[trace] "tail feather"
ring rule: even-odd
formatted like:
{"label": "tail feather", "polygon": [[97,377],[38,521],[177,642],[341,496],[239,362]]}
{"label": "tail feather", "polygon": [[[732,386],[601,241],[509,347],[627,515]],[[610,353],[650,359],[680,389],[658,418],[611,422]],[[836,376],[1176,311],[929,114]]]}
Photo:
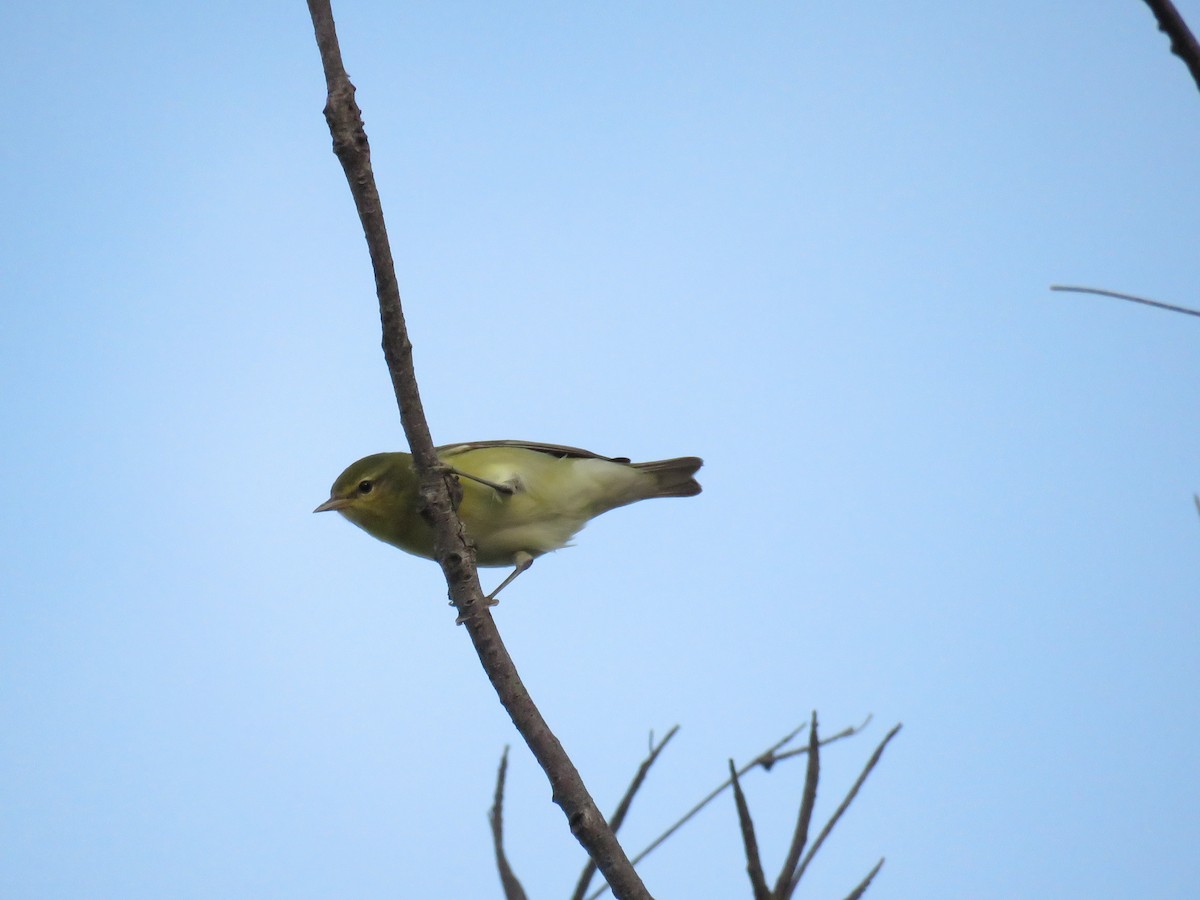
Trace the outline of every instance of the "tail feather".
{"label": "tail feather", "polygon": [[703,464],[703,460],[696,457],[682,457],[672,459],[631,464],[635,468],[654,476],[656,484],[654,492],[647,495],[647,498],[668,497],[682,497],[693,496],[701,493],[702,487],[693,477]]}

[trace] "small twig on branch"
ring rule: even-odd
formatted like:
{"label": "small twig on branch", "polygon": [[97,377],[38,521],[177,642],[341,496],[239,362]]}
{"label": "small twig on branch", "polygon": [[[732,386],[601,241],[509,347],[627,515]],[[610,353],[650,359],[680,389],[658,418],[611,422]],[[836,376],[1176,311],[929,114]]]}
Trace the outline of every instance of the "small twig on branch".
{"label": "small twig on branch", "polygon": [[840,805],[818,835],[802,861],[792,881],[793,890],[814,856],[839,820],[856,796],[861,787],[881,757],[884,750],[893,737],[901,730],[903,724],[897,724],[887,734],[871,756],[861,773]]}
{"label": "small twig on branch", "polygon": [[498,770],[493,804],[488,817],[492,832],[496,861],[506,900],[527,900],[523,887],[513,872],[507,859],[503,845],[503,804],[508,758],[508,745],[504,749]]}
{"label": "small twig on branch", "polygon": [[1074,286],[1051,285],[1049,290],[1063,292],[1084,293],[1114,298],[1195,316],[1200,316],[1200,310],[1165,303],[1132,295],[1102,289]]}
{"label": "small twig on branch", "polygon": [[610,821],[610,826],[614,832],[619,830],[631,806],[634,797],[646,778],[651,767],[668,743],[678,733],[680,725],[676,724],[671,728],[657,745],[651,743],[650,751],[637,770]]}
{"label": "small twig on branch", "polygon": [[882,857],[857,887],[847,896],[846,900],[860,900],[874,878],[880,870],[885,861]]}
{"label": "small twig on branch", "polygon": [[[772,766],[780,762],[809,753],[809,746],[805,745],[785,752],[764,754],[748,765],[761,765],[764,769],[769,771]],[[858,726],[849,726],[831,736],[820,739],[819,746],[823,747],[835,742],[852,736],[866,729],[873,719],[873,714],[869,714]]]}
{"label": "small twig on branch", "polygon": [[795,885],[792,880],[807,842],[808,833],[815,806],[816,794],[819,780],[820,750],[817,716],[815,709],[812,714],[809,736],[808,757],[804,789],[796,826],[792,841],[776,882],[773,896],[782,900],[787,900],[795,890]]}
{"label": "small twig on branch", "polygon": [[[609,823],[614,834],[619,830],[631,806],[634,797],[644,781],[651,767],[667,744],[679,730],[679,725],[675,724],[657,745],[651,744],[650,752],[640,765]],[[572,895],[572,900],[582,900],[593,877],[596,869],[595,863],[589,858],[582,872]]]}
{"label": "small twig on branch", "polygon": [[773,900],[773,895],[766,883],[753,824],[747,803],[741,788],[734,762],[730,758],[729,763],[730,776],[747,860],[747,872],[753,888],[755,900]]}
{"label": "small twig on branch", "polygon": [[352,85],[344,69],[329,0],[308,0],[327,85],[326,117],[333,140],[333,148],[345,172],[364,231],[374,271],[381,318],[383,351],[420,482],[421,499],[434,529],[434,554],[446,577],[449,593],[487,674],[504,707],[550,781],[553,801],[561,807],[573,833],[600,869],[618,898],[649,898],[649,894],[586,789],[578,772],[543,718],[522,683],[486,605],[478,581],[473,552],[452,505],[456,480],[439,464],[422,407],[381,204],[371,165],[370,149]]}
{"label": "small twig on branch", "polygon": [[1173,3],[1168,0],[1144,0],[1155,16],[1159,30],[1167,34],[1171,41],[1171,51],[1183,61],[1200,90],[1200,45]]}

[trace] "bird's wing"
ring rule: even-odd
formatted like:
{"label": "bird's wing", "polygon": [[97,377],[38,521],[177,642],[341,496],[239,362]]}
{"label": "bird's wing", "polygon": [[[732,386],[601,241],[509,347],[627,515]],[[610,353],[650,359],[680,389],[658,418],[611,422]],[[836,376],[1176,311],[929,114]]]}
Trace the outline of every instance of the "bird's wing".
{"label": "bird's wing", "polygon": [[628,464],[630,458],[611,458],[582,449],[561,445],[513,440],[497,440],[445,445],[435,448],[439,456],[444,458],[479,449],[504,447],[525,449],[550,455],[560,458],[588,458]]}

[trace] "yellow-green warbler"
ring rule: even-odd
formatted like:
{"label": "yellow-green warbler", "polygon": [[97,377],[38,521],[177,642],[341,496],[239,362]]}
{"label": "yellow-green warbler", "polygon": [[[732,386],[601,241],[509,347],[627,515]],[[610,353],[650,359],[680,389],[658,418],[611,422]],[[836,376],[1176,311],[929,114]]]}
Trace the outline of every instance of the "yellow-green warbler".
{"label": "yellow-green warbler", "polygon": [[[437,447],[438,459],[460,478],[463,496],[457,512],[477,551],[479,566],[514,566],[514,571],[487,597],[491,603],[498,592],[532,564],[533,558],[563,547],[592,518],[618,507],[649,498],[694,496],[702,490],[693,476],[703,461],[693,456],[635,464],[624,458],[609,458],[572,447],[516,441],[488,441]],[[335,510],[374,537],[416,555],[433,559],[433,528],[419,513],[418,482],[410,453],[392,452],[370,455],[350,465],[334,482],[329,498],[313,512]]]}

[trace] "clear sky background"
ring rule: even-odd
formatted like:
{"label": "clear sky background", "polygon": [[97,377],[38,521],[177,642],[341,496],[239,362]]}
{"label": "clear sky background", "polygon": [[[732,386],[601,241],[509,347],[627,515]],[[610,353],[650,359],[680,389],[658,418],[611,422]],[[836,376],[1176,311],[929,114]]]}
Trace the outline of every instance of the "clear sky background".
{"label": "clear sky background", "polygon": [[[803,897],[841,897],[884,855],[872,897],[1187,897],[1200,881],[1200,516],[1200,321],[1119,301],[1049,293],[1051,282],[1086,284],[1200,306],[1200,94],[1140,0],[1005,3],[603,4],[335,3],[343,50],[364,109],[434,440],[517,438],[573,444],[638,459],[703,455],[701,497],[630,506],[592,523],[574,547],[542,559],[505,594],[496,616],[527,684],[604,809],[611,810],[654,734],[683,727],[641,794],[622,838],[635,852],[722,778],[730,756],[744,762],[816,711],[829,732],[875,715],[863,736],[828,749],[816,818],[822,822],[891,724],[905,727],[810,871]],[[0,64],[8,98],[0,175],[0,457],[7,482],[0,535],[0,896],[19,898],[345,898],[500,896],[485,816],[502,747],[513,742],[506,823],[511,861],[532,897],[566,897],[584,858],[447,607],[438,567],[380,544],[335,516],[309,514],[346,463],[404,443],[381,355],[372,270],[322,114],[325,83],[303,3],[102,4],[41,0],[0,9]],[[658,897],[748,897],[733,800],[723,797],[642,866]],[[746,781],[768,868],[779,867],[800,798],[804,765],[794,762]],[[1179,7],[1200,28],[1200,2]]]}

